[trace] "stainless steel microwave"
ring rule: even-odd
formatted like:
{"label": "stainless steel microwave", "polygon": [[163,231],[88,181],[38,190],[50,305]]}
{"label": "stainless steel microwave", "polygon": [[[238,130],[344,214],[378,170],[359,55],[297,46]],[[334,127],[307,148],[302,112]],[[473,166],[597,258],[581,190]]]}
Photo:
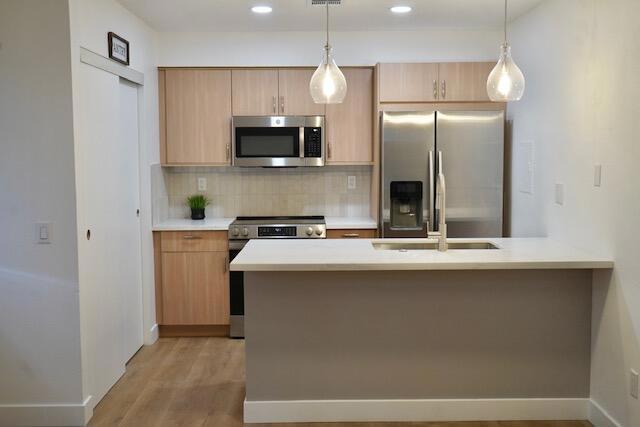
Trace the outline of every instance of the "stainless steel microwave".
{"label": "stainless steel microwave", "polygon": [[232,119],[232,140],[233,166],[256,167],[313,167],[324,166],[325,161],[324,148],[324,116],[279,116],[261,117],[239,116]]}

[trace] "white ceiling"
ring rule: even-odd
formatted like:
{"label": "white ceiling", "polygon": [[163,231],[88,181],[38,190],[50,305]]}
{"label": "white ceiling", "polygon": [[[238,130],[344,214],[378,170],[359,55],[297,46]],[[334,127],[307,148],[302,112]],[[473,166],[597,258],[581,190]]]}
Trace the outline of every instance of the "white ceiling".
{"label": "white ceiling", "polygon": [[[162,32],[211,31],[307,31],[323,30],[325,11],[323,6],[311,6],[311,0],[118,0],[127,8],[157,30]],[[503,0],[342,0],[341,6],[331,6],[331,28],[338,31],[393,30],[412,30],[430,28],[500,28],[503,21]],[[529,10],[543,0],[509,0],[510,21]],[[395,5],[410,5],[414,11],[404,15],[393,15],[388,9]],[[257,5],[270,5],[273,9],[272,14],[258,15],[251,12],[250,8]]]}

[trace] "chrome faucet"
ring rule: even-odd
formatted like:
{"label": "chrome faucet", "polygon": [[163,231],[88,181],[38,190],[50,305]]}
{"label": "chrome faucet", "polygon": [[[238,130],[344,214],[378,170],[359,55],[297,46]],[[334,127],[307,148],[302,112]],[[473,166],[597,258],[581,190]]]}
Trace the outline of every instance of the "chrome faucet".
{"label": "chrome faucet", "polygon": [[442,169],[442,152],[438,152],[439,171],[436,183],[436,208],[439,212],[438,217],[438,232],[428,232],[428,236],[429,238],[433,237],[438,239],[438,251],[444,252],[448,251],[446,216],[446,187],[445,178]]}

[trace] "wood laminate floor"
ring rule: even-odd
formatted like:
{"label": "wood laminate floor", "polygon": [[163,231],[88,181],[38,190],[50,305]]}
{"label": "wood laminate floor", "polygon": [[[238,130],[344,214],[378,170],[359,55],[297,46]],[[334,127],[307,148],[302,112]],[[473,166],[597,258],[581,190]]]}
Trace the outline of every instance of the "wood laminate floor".
{"label": "wood laminate floor", "polygon": [[[242,426],[242,405],[244,398],[244,341],[221,338],[162,338],[152,346],[142,348],[128,363],[125,375],[119,380],[94,410],[94,414],[89,426],[93,427],[104,426],[156,427],[173,426],[232,427]],[[424,423],[311,423],[251,425],[257,427],[481,427],[593,427],[587,421],[519,421],[515,422],[472,422]]]}

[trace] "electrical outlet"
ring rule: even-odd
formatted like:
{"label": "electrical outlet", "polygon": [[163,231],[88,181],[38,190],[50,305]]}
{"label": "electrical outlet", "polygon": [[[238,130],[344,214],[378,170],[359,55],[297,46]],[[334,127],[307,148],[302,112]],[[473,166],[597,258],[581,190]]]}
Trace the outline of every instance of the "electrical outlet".
{"label": "electrical outlet", "polygon": [[207,189],[207,179],[204,177],[199,177],[197,180],[197,187],[198,191],[206,191]]}
{"label": "electrical outlet", "polygon": [[351,190],[356,189],[356,176],[348,176],[348,189]]}
{"label": "electrical outlet", "polygon": [[564,184],[560,183],[556,183],[555,186],[555,203],[559,205],[563,205],[564,203]]}
{"label": "electrical outlet", "polygon": [[597,164],[599,165],[595,165],[594,170],[594,186],[597,187],[601,187],[602,179],[602,165]]}
{"label": "electrical outlet", "polygon": [[630,372],[630,394],[633,398],[638,399],[639,391],[639,376],[638,372],[632,369]]}
{"label": "electrical outlet", "polygon": [[36,222],[36,243],[41,244],[51,244],[51,234],[52,224],[49,222]]}

